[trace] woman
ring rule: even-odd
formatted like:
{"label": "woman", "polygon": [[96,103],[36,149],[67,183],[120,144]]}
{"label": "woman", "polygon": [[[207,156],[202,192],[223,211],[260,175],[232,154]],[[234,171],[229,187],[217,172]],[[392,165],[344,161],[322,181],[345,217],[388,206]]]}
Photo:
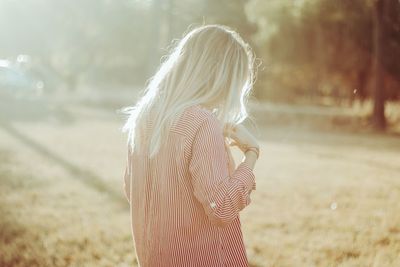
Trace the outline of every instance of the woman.
{"label": "woman", "polygon": [[[168,266],[172,267],[183,266],[209,267],[216,266],[249,266],[242,235],[239,212],[250,204],[250,194],[256,187],[253,169],[259,153],[258,141],[240,123],[247,117],[246,104],[255,79],[254,62],[255,58],[249,45],[242,40],[238,33],[223,25],[204,25],[193,29],[180,40],[147,85],[146,89],[136,105],[123,109],[129,115],[122,130],[128,133],[128,148],[127,165],[124,178],[124,189],[130,205],[132,235],[138,263],[143,267]],[[236,167],[228,145],[237,145],[244,153],[243,161]],[[233,139],[233,143],[227,144],[225,137]]]}

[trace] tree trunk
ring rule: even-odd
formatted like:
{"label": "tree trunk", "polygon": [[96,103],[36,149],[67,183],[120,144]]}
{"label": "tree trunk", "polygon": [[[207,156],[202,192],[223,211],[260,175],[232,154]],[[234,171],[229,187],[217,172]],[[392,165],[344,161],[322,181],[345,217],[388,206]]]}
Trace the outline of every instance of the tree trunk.
{"label": "tree trunk", "polygon": [[386,121],[384,112],[385,108],[385,91],[383,79],[382,61],[384,32],[383,31],[383,15],[385,0],[375,0],[373,8],[373,68],[374,72],[373,91],[373,98],[374,104],[372,118],[372,123],[375,128],[379,130],[384,130],[386,127]]}

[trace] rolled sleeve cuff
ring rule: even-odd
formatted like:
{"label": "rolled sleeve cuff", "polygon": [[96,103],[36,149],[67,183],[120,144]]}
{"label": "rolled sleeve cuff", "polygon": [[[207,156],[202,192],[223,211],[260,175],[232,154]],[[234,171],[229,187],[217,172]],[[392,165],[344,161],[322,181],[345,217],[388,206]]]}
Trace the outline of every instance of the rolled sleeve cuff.
{"label": "rolled sleeve cuff", "polygon": [[253,171],[244,160],[243,162],[242,162],[238,165],[237,170],[239,174],[236,178],[243,182],[249,192],[256,189],[256,186],[255,175]]}

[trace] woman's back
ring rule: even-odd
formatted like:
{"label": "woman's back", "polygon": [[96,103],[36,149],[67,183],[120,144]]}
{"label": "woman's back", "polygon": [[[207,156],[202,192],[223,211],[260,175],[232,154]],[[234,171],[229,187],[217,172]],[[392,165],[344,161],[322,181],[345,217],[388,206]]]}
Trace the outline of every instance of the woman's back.
{"label": "woman's back", "polygon": [[252,170],[243,161],[235,170],[235,164],[223,136],[222,126],[212,112],[198,105],[194,105],[187,108],[171,127],[167,140],[163,140],[164,146],[154,158],[150,159],[145,155],[132,154],[128,156],[128,164],[125,178],[126,186],[126,193],[131,205],[132,232],[137,256],[140,266],[248,266],[248,262],[242,236],[239,212],[250,203],[250,192],[255,189],[255,178]]}

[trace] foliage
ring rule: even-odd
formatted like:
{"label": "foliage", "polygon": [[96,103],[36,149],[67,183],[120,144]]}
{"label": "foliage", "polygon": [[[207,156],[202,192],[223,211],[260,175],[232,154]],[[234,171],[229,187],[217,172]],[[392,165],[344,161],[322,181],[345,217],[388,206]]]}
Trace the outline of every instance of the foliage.
{"label": "foliage", "polygon": [[[250,20],[255,22],[260,28],[255,38],[262,51],[262,55],[269,67],[264,80],[263,87],[267,81],[271,97],[275,97],[291,95],[295,96],[299,93],[308,92],[307,96],[318,95],[328,95],[353,99],[354,93],[362,99],[369,95],[371,90],[368,86],[369,79],[372,75],[371,71],[372,55],[372,1],[356,0],[352,1],[340,0],[333,1],[325,0],[315,1],[311,0],[279,1],[260,1],[252,0],[248,6]],[[385,18],[385,36],[383,61],[385,80],[391,98],[399,97],[400,60],[396,60],[400,55],[400,4],[394,0],[388,0],[388,14]],[[283,94],[279,92],[277,88],[290,91]]]}

